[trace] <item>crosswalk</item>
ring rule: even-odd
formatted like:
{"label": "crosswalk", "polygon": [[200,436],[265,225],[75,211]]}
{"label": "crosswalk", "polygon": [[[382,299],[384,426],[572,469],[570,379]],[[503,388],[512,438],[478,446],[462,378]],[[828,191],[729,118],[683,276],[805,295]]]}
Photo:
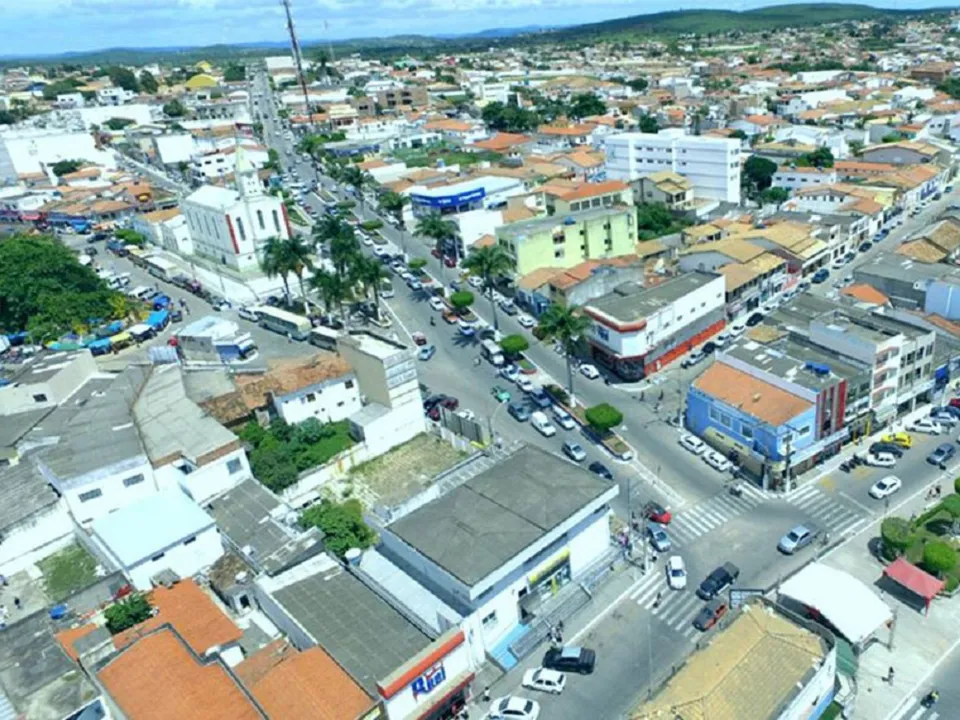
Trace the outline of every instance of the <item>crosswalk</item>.
{"label": "crosswalk", "polygon": [[[640,607],[650,611],[652,615],[691,642],[696,643],[703,634],[693,626],[693,621],[705,603],[697,597],[692,587],[682,591],[672,590],[667,583],[664,568],[660,565],[652,568],[628,597]],[[662,599],[657,606],[658,593]]]}
{"label": "crosswalk", "polygon": [[932,708],[926,708],[921,705],[921,698],[915,696],[911,696],[908,701],[899,707],[896,713],[892,716],[891,720],[938,720],[940,714]]}
{"label": "crosswalk", "polygon": [[754,509],[768,500],[762,491],[745,483],[741,483],[742,494],[738,497],[725,493],[719,494],[696,505],[685,509],[675,515],[667,529],[668,534],[675,545],[682,545],[693,541],[713,531],[740,515]]}
{"label": "crosswalk", "polygon": [[838,502],[835,498],[828,495],[812,485],[808,485],[791,493],[786,499],[788,503],[796,506],[809,515],[826,531],[832,535],[842,534],[855,526],[864,522],[864,515],[856,513]]}

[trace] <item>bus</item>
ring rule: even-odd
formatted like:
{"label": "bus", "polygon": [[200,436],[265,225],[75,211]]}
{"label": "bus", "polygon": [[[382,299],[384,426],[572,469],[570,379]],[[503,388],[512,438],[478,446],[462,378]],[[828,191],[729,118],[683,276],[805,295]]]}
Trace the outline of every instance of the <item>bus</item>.
{"label": "bus", "polygon": [[178,272],[178,267],[171,262],[159,256],[153,256],[145,259],[145,266],[149,274],[159,279],[169,282]]}
{"label": "bus", "polygon": [[307,318],[275,307],[264,306],[257,309],[260,317],[260,325],[265,328],[290,337],[299,341],[305,340],[310,336],[311,324]]}
{"label": "bus", "polygon": [[495,342],[491,339],[486,339],[481,342],[481,352],[484,357],[495,366],[503,365],[504,359],[500,345]]}
{"label": "bus", "polygon": [[319,326],[314,328],[310,331],[309,338],[309,342],[318,347],[330,351],[337,352],[337,340],[342,334],[341,332],[328,327]]}

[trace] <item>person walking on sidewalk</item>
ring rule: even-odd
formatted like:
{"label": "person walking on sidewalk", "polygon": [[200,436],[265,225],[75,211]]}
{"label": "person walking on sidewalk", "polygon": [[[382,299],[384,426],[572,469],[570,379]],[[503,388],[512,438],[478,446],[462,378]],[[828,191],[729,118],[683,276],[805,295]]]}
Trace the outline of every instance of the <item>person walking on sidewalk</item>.
{"label": "person walking on sidewalk", "polygon": [[490,702],[491,696],[489,690],[489,686],[485,686],[482,693],[481,698],[483,702]]}

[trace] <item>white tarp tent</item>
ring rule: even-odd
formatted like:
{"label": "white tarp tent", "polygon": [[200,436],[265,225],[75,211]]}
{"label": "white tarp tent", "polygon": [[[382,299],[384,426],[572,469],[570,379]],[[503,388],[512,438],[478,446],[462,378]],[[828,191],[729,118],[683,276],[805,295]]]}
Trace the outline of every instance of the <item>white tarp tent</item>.
{"label": "white tarp tent", "polygon": [[892,612],[885,602],[865,584],[847,573],[820,563],[812,563],[784,583],[778,590],[779,595],[816,610],[846,638],[854,645],[859,645],[869,638],[886,623],[892,620]]}

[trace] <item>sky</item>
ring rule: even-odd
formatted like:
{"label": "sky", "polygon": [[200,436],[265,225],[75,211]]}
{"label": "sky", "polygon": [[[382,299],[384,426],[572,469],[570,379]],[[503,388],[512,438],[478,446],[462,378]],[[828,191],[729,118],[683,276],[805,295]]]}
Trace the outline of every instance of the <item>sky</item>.
{"label": "sky", "polygon": [[[174,47],[276,41],[286,38],[281,0],[0,0],[0,56],[32,56],[118,47]],[[691,8],[746,9],[778,3],[768,0],[698,0],[685,3],[679,0],[291,0],[301,42],[414,34],[470,33],[493,28],[572,25],[632,15]],[[952,5],[954,0],[878,0],[870,5],[902,9]]]}

